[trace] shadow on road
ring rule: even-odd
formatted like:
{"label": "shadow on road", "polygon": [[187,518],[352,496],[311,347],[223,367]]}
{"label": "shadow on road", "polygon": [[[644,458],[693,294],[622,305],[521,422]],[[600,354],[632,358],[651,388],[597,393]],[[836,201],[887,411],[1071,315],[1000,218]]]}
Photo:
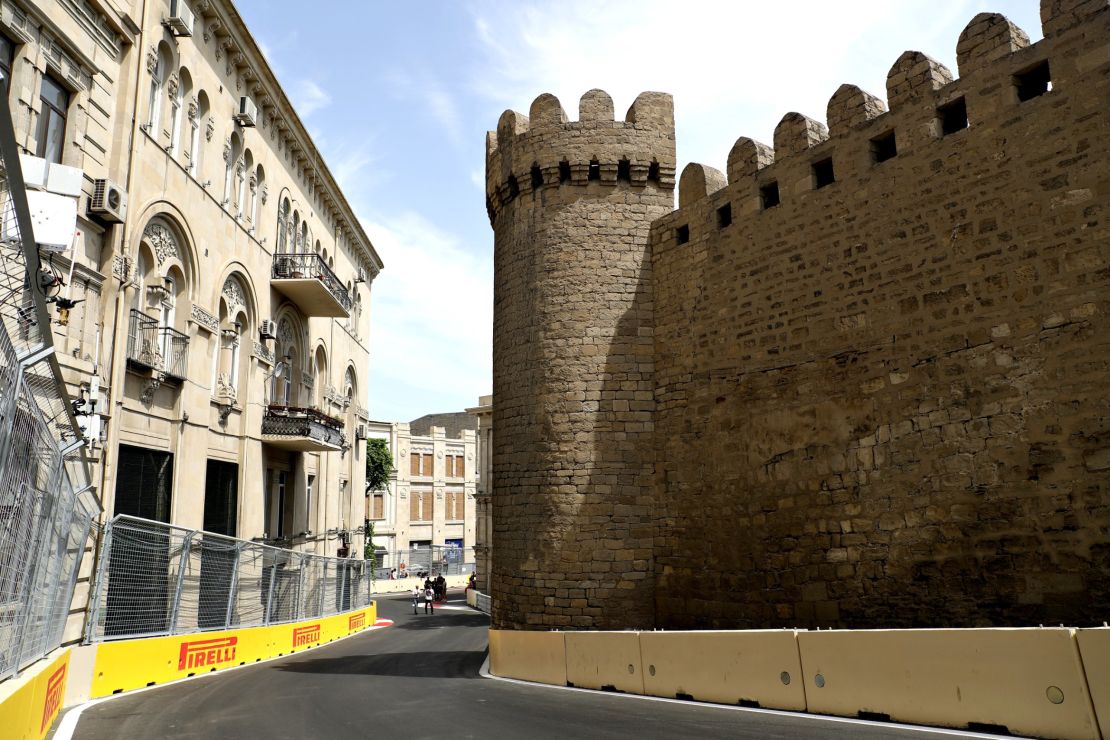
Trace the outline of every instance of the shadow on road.
{"label": "shadow on road", "polygon": [[274,665],[274,669],[279,671],[312,674],[369,675],[384,676],[428,678],[476,678],[485,657],[485,651],[437,651],[425,652],[389,653],[370,655],[352,655],[302,660]]}
{"label": "shadow on road", "polygon": [[408,614],[412,618],[402,621],[397,619],[391,629],[424,630],[448,627],[470,627],[488,625],[488,617],[480,612],[445,610],[437,610],[432,614],[425,615],[422,611],[417,615]]}

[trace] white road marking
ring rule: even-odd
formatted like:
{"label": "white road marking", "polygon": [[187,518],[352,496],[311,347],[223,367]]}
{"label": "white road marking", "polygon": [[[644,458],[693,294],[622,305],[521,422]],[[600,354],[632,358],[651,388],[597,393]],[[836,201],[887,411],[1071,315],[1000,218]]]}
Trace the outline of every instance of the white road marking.
{"label": "white road marking", "polygon": [[90,700],[66,710],[52,740],[72,740],[75,729],[82,713],[87,709],[104,702],[145,692],[188,681],[199,680],[215,676],[225,675],[229,672],[297,655],[359,635],[372,631],[386,628],[394,624],[393,620],[378,619],[373,626],[341,638],[309,648],[301,653],[273,657],[256,662],[180,679],[153,686],[144,687],[121,693]]}
{"label": "white road marking", "polygon": [[995,739],[1007,737],[998,735],[916,725],[910,725],[891,722],[875,722],[853,718],[837,717],[781,710],[746,707],[632,694],[602,691],[568,686],[559,686],[497,676],[489,673],[490,656],[487,649],[487,654],[479,673],[481,677],[525,686],[585,693],[609,697],[679,704],[689,707],[719,709],[742,712],[766,714],[818,722],[826,722],[867,726],[874,729],[889,728],[914,732],[939,734],[965,738],[984,738]]}

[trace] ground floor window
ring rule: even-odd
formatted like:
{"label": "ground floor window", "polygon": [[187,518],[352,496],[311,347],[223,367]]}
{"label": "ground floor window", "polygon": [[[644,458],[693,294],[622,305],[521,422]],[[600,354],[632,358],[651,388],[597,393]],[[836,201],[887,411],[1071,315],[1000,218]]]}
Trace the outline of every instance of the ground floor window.
{"label": "ground floor window", "polygon": [[173,475],[173,457],[171,453],[124,445],[119,446],[115,495],[115,515],[129,515],[166,523],[170,522]]}
{"label": "ground floor window", "polygon": [[229,536],[237,536],[237,498],[238,464],[211,459],[207,461],[203,523],[203,530]]}
{"label": "ground floor window", "polygon": [[265,510],[264,514],[266,525],[266,537],[272,539],[280,538],[285,536],[285,512],[289,480],[288,472],[283,470],[274,470],[270,469],[267,476],[269,483],[264,500],[265,504]]}

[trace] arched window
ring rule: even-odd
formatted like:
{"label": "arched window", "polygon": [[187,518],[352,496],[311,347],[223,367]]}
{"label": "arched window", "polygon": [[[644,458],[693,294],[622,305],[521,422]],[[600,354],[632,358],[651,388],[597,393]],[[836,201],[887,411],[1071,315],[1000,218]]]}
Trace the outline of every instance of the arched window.
{"label": "arched window", "polygon": [[209,114],[209,102],[206,94],[203,90],[189,103],[190,135],[189,160],[188,171],[195,177],[199,178],[202,156],[202,148],[208,134],[202,135],[202,128],[207,126]]}
{"label": "arched window", "polygon": [[171,134],[170,145],[170,155],[176,158],[180,153],[181,147],[182,110],[186,101],[191,94],[192,88],[191,76],[185,68],[181,68],[176,77],[170,80],[170,99],[171,109],[170,130]]}
{"label": "arched window", "polygon": [[237,184],[234,179],[237,167],[241,165],[242,144],[238,132],[233,132],[225,145],[224,153],[225,169],[224,205],[230,205],[234,209],[238,203],[232,203],[232,199],[237,193]]}
{"label": "arched window", "polygon": [[233,275],[226,279],[221,293],[219,318],[220,326],[219,341],[217,346],[215,390],[217,398],[234,403],[239,396],[242,388],[244,364],[241,360],[244,349],[244,338],[249,336],[250,319],[248,310],[246,294],[243,284],[237,276]]}
{"label": "arched window", "polygon": [[282,318],[279,322],[277,343],[278,355],[277,360],[283,370],[273,373],[271,384],[271,404],[286,406],[296,406],[296,384],[295,380],[300,371],[299,360],[300,355],[296,332],[288,318]]}
{"label": "arched window", "polygon": [[316,408],[323,410],[326,405],[326,395],[328,372],[326,350],[322,345],[317,348],[314,358],[314,390],[315,404]]}
{"label": "arched window", "polygon": [[292,232],[290,236],[291,243],[290,248],[290,253],[298,253],[301,251],[299,238],[301,225],[300,216],[298,211],[294,211],[292,222]]}
{"label": "arched window", "polygon": [[261,205],[264,204],[267,198],[267,185],[265,179],[265,170],[260,163],[252,174],[250,185],[252,206],[249,219],[252,224],[258,224],[259,214],[261,209]]}
{"label": "arched window", "polygon": [[277,253],[281,254],[286,252],[288,248],[288,228],[291,204],[288,198],[283,198],[279,210],[277,226]]}
{"label": "arched window", "polygon": [[240,220],[250,213],[251,205],[248,199],[250,192],[248,188],[248,179],[253,176],[254,159],[251,152],[248,148],[242,157],[236,164],[237,195],[236,200],[236,217]]}
{"label": "arched window", "polygon": [[163,42],[158,45],[151,64],[147,64],[151,75],[151,81],[148,125],[151,136],[158,138],[163,93],[167,75],[172,63],[172,55],[167,45]]}

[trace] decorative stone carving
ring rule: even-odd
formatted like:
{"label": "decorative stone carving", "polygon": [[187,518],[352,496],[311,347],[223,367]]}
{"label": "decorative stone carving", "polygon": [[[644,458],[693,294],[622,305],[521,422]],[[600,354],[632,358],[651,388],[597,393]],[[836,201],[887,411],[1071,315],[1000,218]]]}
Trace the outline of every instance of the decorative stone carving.
{"label": "decorative stone carving", "polygon": [[253,345],[252,355],[268,364],[273,365],[275,361],[274,352],[261,342],[255,341]]}
{"label": "decorative stone carving", "polygon": [[229,304],[229,313],[233,313],[234,307],[246,307],[246,303],[243,290],[237,279],[231,275],[226,280],[221,292]]}
{"label": "decorative stone carving", "polygon": [[188,116],[189,120],[195,123],[199,114],[199,102],[197,96],[190,97],[188,104]]}
{"label": "decorative stone carving", "polygon": [[228,373],[220,373],[217,378],[216,397],[218,402],[225,402],[229,404],[234,404],[237,396],[236,388],[232,385],[230,377]]}
{"label": "decorative stone carving", "polygon": [[232,150],[230,138],[226,138],[224,143],[223,152],[223,158],[227,166],[231,166]]}
{"label": "decorative stone carving", "polygon": [[130,261],[128,257],[120,254],[115,256],[113,260],[113,276],[122,281],[128,281],[130,274]]}
{"label": "decorative stone carving", "polygon": [[314,379],[311,373],[306,372],[302,372],[302,381],[305,386],[310,388],[314,386]]}
{"label": "decorative stone carving", "polygon": [[167,90],[170,98],[172,99],[176,98],[179,89],[180,81],[178,75],[175,73],[170,75],[167,81]]}
{"label": "decorative stone carving", "polygon": [[155,393],[160,386],[160,378],[151,378],[143,388],[140,397],[140,402],[144,405],[148,407],[152,405]]}
{"label": "decorative stone carving", "polygon": [[148,73],[152,75],[156,74],[158,63],[158,55],[157,48],[152,45],[148,50],[146,58],[146,65]]}
{"label": "decorative stone carving", "polygon": [[265,205],[268,199],[268,185],[265,183],[263,183],[259,191],[259,196],[262,204]]}
{"label": "decorative stone carving", "polygon": [[175,235],[165,226],[157,222],[149,222],[143,233],[143,239],[147,240],[154,249],[159,266],[169,257],[180,259],[180,254]]}
{"label": "decorative stone carving", "polygon": [[206,126],[205,136],[206,142],[210,142],[213,138],[215,127],[214,121],[210,117]]}
{"label": "decorative stone carving", "polygon": [[219,330],[217,317],[198,305],[193,304],[191,308],[191,320],[195,322],[199,327],[204,329],[211,333],[215,333]]}

